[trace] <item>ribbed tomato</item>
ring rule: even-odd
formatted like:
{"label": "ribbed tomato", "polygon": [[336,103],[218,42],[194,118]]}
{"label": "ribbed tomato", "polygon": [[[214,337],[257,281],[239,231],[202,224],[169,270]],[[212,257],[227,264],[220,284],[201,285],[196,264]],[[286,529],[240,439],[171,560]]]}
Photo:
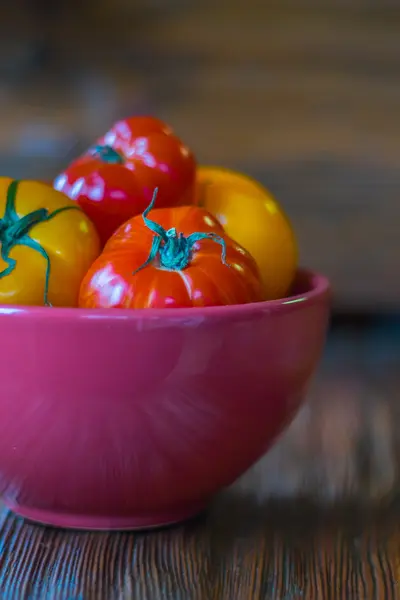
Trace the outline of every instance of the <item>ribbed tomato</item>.
{"label": "ribbed tomato", "polygon": [[227,236],[218,221],[202,208],[191,206],[153,210],[151,220],[147,216],[154,202],[155,197],[143,216],[134,217],[116,231],[107,244],[102,253],[90,268],[81,285],[79,305],[83,308],[156,308],[197,307],[240,304],[263,300],[261,280],[255,261],[248,252]]}
{"label": "ribbed tomato", "polygon": [[159,207],[169,207],[193,203],[194,196],[196,169],[195,158],[189,149],[162,120],[151,117],[143,117],[137,116],[117,123],[82,156],[70,164],[68,168],[54,179],[54,187],[76,201],[96,225],[103,245],[119,226],[130,218],[143,212],[149,204],[155,188],[159,189],[157,203]]}

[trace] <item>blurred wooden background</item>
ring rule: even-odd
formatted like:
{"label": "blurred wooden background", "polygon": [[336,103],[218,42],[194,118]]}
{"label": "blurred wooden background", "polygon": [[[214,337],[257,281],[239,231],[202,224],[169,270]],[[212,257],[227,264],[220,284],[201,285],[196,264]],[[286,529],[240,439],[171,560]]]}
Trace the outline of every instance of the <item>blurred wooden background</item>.
{"label": "blurred wooden background", "polygon": [[400,6],[397,0],[273,0],[230,0],[229,4],[208,1],[151,0],[85,1],[16,0],[3,8],[0,29],[0,167],[2,174],[50,177],[115,119],[133,113],[155,113],[169,121],[197,153],[200,162],[217,163],[243,169],[258,177],[278,196],[293,220],[300,239],[303,263],[326,272],[333,280],[336,306],[341,310],[394,310],[400,305],[399,251],[400,168]]}

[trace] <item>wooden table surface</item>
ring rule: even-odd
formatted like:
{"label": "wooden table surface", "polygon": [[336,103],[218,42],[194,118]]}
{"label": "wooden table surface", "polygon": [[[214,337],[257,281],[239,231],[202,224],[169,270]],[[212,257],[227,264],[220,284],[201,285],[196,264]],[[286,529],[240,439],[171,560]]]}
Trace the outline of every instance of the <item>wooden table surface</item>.
{"label": "wooden table surface", "polygon": [[394,505],[381,512],[363,512],[353,507],[324,511],[301,502],[258,504],[253,497],[233,493],[218,500],[208,513],[185,525],[150,533],[98,533],[66,532],[30,524],[2,509],[0,516],[0,597],[5,600],[120,600],[124,599],[219,600],[337,600],[341,599],[368,600],[388,600],[400,598],[400,509]]}

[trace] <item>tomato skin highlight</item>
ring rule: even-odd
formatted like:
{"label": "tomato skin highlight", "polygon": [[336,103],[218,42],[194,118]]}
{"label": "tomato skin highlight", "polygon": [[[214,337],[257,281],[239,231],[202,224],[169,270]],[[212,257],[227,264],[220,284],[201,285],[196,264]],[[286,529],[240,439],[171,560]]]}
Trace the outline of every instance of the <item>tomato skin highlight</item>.
{"label": "tomato skin highlight", "polygon": [[[37,306],[47,303],[53,306],[74,307],[78,305],[79,290],[82,279],[90,266],[100,253],[100,240],[94,225],[79,207],[63,194],[53,189],[49,184],[33,181],[16,181],[6,177],[0,177],[0,236],[1,248],[0,271],[0,304],[11,304]],[[7,204],[11,188],[14,189],[12,214],[16,225],[9,227]],[[20,227],[24,223],[30,220],[34,223],[31,227]],[[47,293],[46,289],[47,255],[49,265]],[[43,215],[35,220],[35,215]]]}
{"label": "tomato skin highlight", "polygon": [[142,269],[150,254],[155,235],[146,225],[142,216],[136,216],[119,228],[109,240],[102,253],[91,267],[82,282],[79,301],[80,306],[86,308],[126,308],[130,309],[196,307],[240,304],[262,301],[262,287],[257,265],[248,252],[227,236],[218,221],[205,210],[195,206],[185,206],[172,209],[154,209],[148,217],[166,232],[176,229],[177,235],[182,234],[187,239],[196,232],[217,237],[223,241],[226,249],[226,265],[223,260],[223,247],[213,239],[201,239],[194,242],[188,265],[179,271],[162,267],[159,256]]}
{"label": "tomato skin highlight", "polygon": [[99,233],[103,245],[120,225],[132,217],[143,212],[149,204],[155,189],[158,188],[157,207],[170,207],[194,203],[196,171],[196,163],[193,153],[173,132],[163,121],[152,117],[132,117],[117,123],[82,156],[70,164],[68,168],[55,179],[54,186],[57,190],[62,191],[78,203],[95,224]]}

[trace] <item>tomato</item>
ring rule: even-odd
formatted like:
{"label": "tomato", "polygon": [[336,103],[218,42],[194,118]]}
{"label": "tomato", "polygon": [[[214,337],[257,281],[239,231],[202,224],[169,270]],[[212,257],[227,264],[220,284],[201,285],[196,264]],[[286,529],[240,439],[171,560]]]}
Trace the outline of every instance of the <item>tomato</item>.
{"label": "tomato", "polygon": [[150,221],[148,214],[154,204],[154,200],[142,216],[136,216],[119,228],[110,239],[99,258],[92,265],[82,283],[80,293],[79,306],[89,308],[154,308],[199,307],[248,303],[262,300],[262,288],[257,267],[252,257],[241,247],[226,235],[220,224],[205,210],[195,206],[189,206],[154,210]]}
{"label": "tomato", "polygon": [[196,198],[197,203],[215,216],[222,224],[227,234],[248,250],[256,261],[263,281],[264,300],[272,300],[285,297],[289,292],[295,276],[298,263],[298,250],[296,236],[288,218],[283,209],[266,188],[256,181],[243,174],[219,167],[202,167],[198,167]]}
{"label": "tomato", "polygon": [[54,187],[78,202],[97,227],[103,245],[119,226],[133,216],[142,213],[150,203],[154,190],[158,187],[157,203],[159,207],[167,207],[192,203],[194,197],[196,164],[192,153],[163,121],[151,117],[134,117],[116,123],[105,136],[98,140],[95,146],[74,162],[54,180]]}
{"label": "tomato", "polygon": [[78,206],[64,195],[46,184],[32,181],[17,181],[4,177],[0,177],[0,235],[1,250],[0,271],[0,303],[5,304],[32,305],[48,305],[70,307],[77,306],[80,283],[92,262],[96,259],[100,251],[100,244],[98,235],[93,224]]}

